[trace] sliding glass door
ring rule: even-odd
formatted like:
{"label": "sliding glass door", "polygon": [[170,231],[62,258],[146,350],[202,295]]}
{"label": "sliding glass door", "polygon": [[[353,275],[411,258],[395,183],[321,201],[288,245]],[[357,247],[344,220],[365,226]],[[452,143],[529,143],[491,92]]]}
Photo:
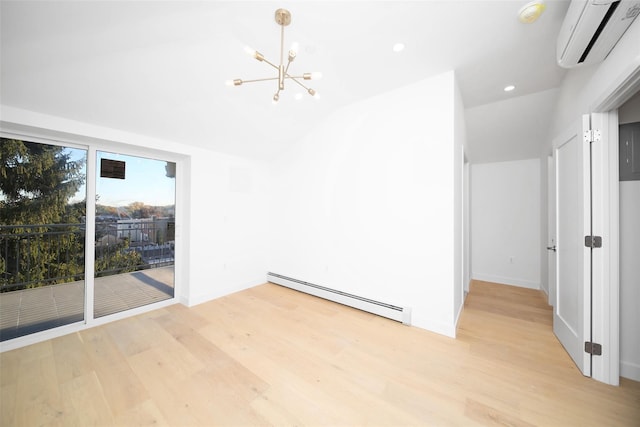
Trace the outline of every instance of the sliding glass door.
{"label": "sliding glass door", "polygon": [[[91,324],[93,319],[174,298],[176,164],[169,161],[102,151],[50,141],[10,138],[4,133],[0,145],[0,342],[70,324],[85,322]],[[96,200],[95,215],[87,210],[87,197]],[[86,185],[88,176],[94,185]]]}
{"label": "sliding glass door", "polygon": [[10,138],[1,138],[0,149],[0,340],[3,341],[85,320],[85,251],[86,189],[85,185],[87,150],[71,147]]}
{"label": "sliding glass door", "polygon": [[95,253],[94,316],[96,318],[168,299],[174,297],[175,219],[175,163],[141,157],[98,151],[97,159],[95,238]]}

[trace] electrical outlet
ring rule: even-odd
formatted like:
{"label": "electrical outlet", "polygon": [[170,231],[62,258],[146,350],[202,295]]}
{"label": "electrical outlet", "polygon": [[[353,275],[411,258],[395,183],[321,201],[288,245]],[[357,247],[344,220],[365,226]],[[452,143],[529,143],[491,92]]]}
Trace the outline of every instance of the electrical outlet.
{"label": "electrical outlet", "polygon": [[510,256],[509,258],[509,262],[510,264],[514,264],[514,260],[515,258],[514,256]]}

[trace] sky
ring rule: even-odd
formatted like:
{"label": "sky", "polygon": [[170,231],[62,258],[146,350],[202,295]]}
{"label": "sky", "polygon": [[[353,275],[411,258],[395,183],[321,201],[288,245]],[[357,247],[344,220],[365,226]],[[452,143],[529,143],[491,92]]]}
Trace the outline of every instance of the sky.
{"label": "sky", "polygon": [[[147,205],[158,206],[175,205],[175,178],[166,177],[166,161],[99,151],[97,151],[97,175],[96,191],[99,198],[97,204],[112,206],[126,206],[134,202],[142,202]],[[107,178],[100,177],[100,162],[102,158],[125,162],[125,179]],[[66,148],[73,160],[86,158],[86,150]],[[71,201],[79,201],[84,200],[87,186],[83,185]],[[86,173],[86,165],[82,173]]]}

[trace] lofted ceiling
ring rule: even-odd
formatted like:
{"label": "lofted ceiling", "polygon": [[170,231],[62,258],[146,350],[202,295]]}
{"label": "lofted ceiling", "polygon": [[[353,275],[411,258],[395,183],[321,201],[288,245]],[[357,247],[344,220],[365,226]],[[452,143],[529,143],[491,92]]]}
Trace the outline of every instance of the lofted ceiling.
{"label": "lofted ceiling", "polygon": [[[514,160],[539,156],[564,70],[555,63],[555,41],[569,1],[547,1],[545,14],[534,24],[519,23],[515,14],[528,0],[492,1],[258,1],[1,1],[1,63],[0,100],[1,104],[255,158],[270,158],[308,132],[319,120],[342,106],[451,70],[455,69],[466,109],[468,153],[471,162]],[[311,82],[321,97],[294,99],[299,87],[288,83],[278,105],[271,105],[276,82],[263,82],[228,88],[223,82],[236,78],[250,79],[273,76],[274,70],[244,54],[243,48],[250,45],[275,63],[279,58],[280,27],[274,22],[274,11],[281,7],[291,10],[292,22],[285,30],[285,47],[298,41],[299,53],[290,70],[295,74],[321,70],[323,79]],[[391,50],[396,41],[407,45],[399,54]],[[507,84],[517,85],[513,92],[502,91]]]}

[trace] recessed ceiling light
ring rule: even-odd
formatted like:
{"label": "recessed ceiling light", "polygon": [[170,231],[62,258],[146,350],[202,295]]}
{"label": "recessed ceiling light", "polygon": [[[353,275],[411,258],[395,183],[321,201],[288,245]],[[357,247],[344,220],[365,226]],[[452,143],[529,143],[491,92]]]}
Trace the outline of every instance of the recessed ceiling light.
{"label": "recessed ceiling light", "polygon": [[518,12],[518,17],[520,22],[528,24],[536,21],[544,11],[546,7],[545,3],[541,0],[535,0],[537,1],[532,1],[524,5]]}
{"label": "recessed ceiling light", "polygon": [[397,43],[393,45],[393,51],[396,52],[400,52],[404,50],[405,46],[403,43]]}
{"label": "recessed ceiling light", "polygon": [[506,92],[514,91],[515,87],[514,85],[509,85],[504,88],[505,93]]}

